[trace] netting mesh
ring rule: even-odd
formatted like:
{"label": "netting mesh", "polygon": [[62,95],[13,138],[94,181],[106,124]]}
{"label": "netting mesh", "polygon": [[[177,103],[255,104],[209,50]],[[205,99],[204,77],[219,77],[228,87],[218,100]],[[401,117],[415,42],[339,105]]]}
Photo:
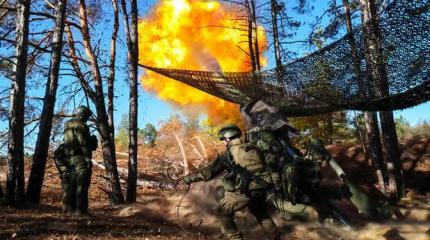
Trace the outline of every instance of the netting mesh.
{"label": "netting mesh", "polygon": [[[262,100],[278,108],[284,113],[290,116],[305,116],[346,109],[353,110],[374,111],[404,109],[430,100],[430,2],[421,0],[398,0],[390,4],[380,15],[379,22],[381,39],[379,52],[383,59],[384,70],[382,76],[369,73],[369,69],[377,69],[379,65],[374,61],[365,61],[369,48],[365,47],[369,38],[361,27],[354,29],[353,34],[354,39],[353,43],[348,35],[320,50],[302,58],[297,59],[279,68],[256,72],[211,72],[174,69],[165,69],[148,66],[143,67],[179,81],[226,100],[243,105],[256,100]],[[380,92],[380,82],[386,88]]]}

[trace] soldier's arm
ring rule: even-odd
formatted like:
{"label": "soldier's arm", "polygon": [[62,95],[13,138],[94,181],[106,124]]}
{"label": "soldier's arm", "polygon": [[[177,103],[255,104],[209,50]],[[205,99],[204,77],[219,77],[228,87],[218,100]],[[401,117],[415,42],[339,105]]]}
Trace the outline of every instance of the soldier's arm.
{"label": "soldier's arm", "polygon": [[222,162],[225,161],[224,157],[221,153],[212,163],[193,174],[187,175],[184,179],[184,183],[189,184],[199,181],[207,181],[211,180],[217,176],[222,172],[225,170],[225,164]]}
{"label": "soldier's arm", "polygon": [[80,125],[75,126],[74,132],[75,130],[75,136],[77,139],[80,145],[81,150],[86,161],[91,165],[92,152],[90,148],[90,137],[89,130],[88,126],[81,124],[83,125],[78,124]]}

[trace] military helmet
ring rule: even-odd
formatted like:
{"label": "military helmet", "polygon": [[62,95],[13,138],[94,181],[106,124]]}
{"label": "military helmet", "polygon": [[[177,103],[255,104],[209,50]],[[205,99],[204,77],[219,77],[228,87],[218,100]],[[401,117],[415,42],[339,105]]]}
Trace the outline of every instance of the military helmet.
{"label": "military helmet", "polygon": [[224,126],[219,130],[218,135],[219,139],[221,140],[238,138],[241,137],[242,133],[241,129],[235,124],[229,124]]}
{"label": "military helmet", "polygon": [[74,114],[83,119],[88,119],[92,114],[91,110],[88,107],[84,106],[80,106],[74,110]]}

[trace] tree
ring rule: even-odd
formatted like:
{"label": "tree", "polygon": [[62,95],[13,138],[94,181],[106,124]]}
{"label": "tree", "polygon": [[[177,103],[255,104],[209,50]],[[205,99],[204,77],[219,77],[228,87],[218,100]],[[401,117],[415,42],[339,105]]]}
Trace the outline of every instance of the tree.
{"label": "tree", "polygon": [[121,120],[117,128],[116,136],[115,141],[116,144],[120,149],[124,147],[128,146],[129,142],[129,118],[128,114],[123,114],[121,118]]}
{"label": "tree", "polygon": [[111,134],[111,138],[114,143],[115,136],[114,115],[114,84],[115,76],[116,68],[115,70],[116,52],[116,44],[119,27],[118,5],[117,0],[112,0],[113,12],[114,13],[113,30],[111,40],[110,58],[109,69],[110,73],[108,79],[108,87],[107,91],[108,99],[108,120]]}
{"label": "tree", "polygon": [[[377,3],[373,0],[360,0],[363,19],[366,66],[368,70],[368,75],[373,81],[376,87],[375,90],[377,95],[382,97],[389,95],[389,88],[385,63],[382,50],[382,37],[380,27],[378,22]],[[396,195],[396,199],[400,199],[404,194],[403,170],[400,158],[400,153],[393,114],[392,111],[383,111],[378,114],[381,122],[382,138],[382,146],[385,154],[383,159],[387,162],[392,162],[394,167],[394,172]]]}
{"label": "tree", "polygon": [[397,134],[400,138],[404,138],[408,135],[407,134],[411,133],[411,126],[407,119],[402,116],[404,115],[399,115],[401,116],[395,119],[396,129]]}
{"label": "tree", "polygon": [[48,153],[54,109],[56,101],[59,73],[62,52],[64,27],[65,11],[68,0],[61,0],[57,2],[55,13],[55,27],[53,32],[51,61],[50,66],[51,66],[47,82],[45,94],[43,102],[43,107],[37,140],[31,168],[30,176],[28,181],[27,196],[27,200],[38,203],[40,199],[40,195],[43,181]]}
{"label": "tree", "polygon": [[[372,165],[375,169],[381,191],[385,192],[385,186],[388,179],[388,175],[387,171],[386,166],[383,161],[382,146],[381,147],[380,133],[377,116],[375,112],[364,112],[364,118],[367,141],[367,148],[369,151],[370,158],[372,162]],[[352,18],[351,14],[352,10],[351,6],[348,0],[343,0],[343,4],[345,9],[345,23],[347,31],[347,34],[351,48],[351,53],[354,63],[354,70],[357,77],[357,83],[359,87],[359,94],[363,96],[368,92],[373,93],[372,89],[362,89],[367,84],[364,84],[364,78],[369,76],[363,76],[361,68],[361,61],[358,56],[356,42],[354,34],[352,30]]]}
{"label": "tree", "polygon": [[143,143],[152,148],[153,147],[155,146],[155,142],[157,138],[157,134],[158,134],[157,130],[154,125],[153,125],[149,123],[145,125],[145,128],[144,128],[139,131],[139,135],[140,135],[143,141]]}
{"label": "tree", "polygon": [[16,0],[16,44],[15,51],[16,53],[13,70],[14,74],[12,80],[10,100],[9,123],[8,165],[6,188],[6,193],[9,203],[13,205],[15,198],[22,201],[25,197],[24,166],[24,151],[23,147],[24,135],[24,124],[25,90],[27,67],[28,40],[30,8],[30,0]]}
{"label": "tree", "polygon": [[281,52],[280,47],[278,23],[278,13],[280,6],[277,1],[278,0],[271,0],[271,8],[272,26],[272,30],[273,42],[274,52],[276,67],[278,68],[282,66]]}
{"label": "tree", "polygon": [[82,36],[82,43],[87,59],[82,62],[89,65],[91,77],[94,88],[91,88],[90,83],[83,73],[79,64],[78,59],[82,59],[77,54],[75,45],[77,44],[74,39],[69,24],[65,28],[71,61],[72,66],[88,98],[90,98],[96,109],[97,117],[96,121],[98,130],[100,134],[100,138],[102,146],[103,159],[105,167],[105,178],[107,179],[108,187],[108,191],[110,204],[114,205],[122,203],[124,200],[120,186],[116,160],[115,144],[112,138],[110,125],[105,103],[104,96],[103,83],[98,56],[92,45],[91,36],[88,25],[87,9],[85,0],[79,0],[79,11],[80,23],[78,29]]}
{"label": "tree", "polygon": [[128,56],[128,64],[130,93],[129,102],[130,102],[129,109],[129,155],[128,168],[127,191],[126,198],[127,202],[136,202],[137,171],[137,135],[138,95],[137,91],[138,83],[137,76],[138,78],[138,44],[137,31],[138,17],[137,0],[131,0],[131,10],[130,23],[127,11],[127,8],[125,0],[121,0],[121,5],[123,13],[127,47],[128,51],[127,58]]}

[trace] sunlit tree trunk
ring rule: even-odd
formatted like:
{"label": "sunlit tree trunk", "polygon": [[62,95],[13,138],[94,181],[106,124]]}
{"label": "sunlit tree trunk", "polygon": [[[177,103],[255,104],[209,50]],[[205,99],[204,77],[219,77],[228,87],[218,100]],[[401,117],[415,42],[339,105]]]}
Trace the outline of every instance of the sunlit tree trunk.
{"label": "sunlit tree trunk", "polygon": [[271,0],[271,7],[272,27],[272,32],[273,40],[274,52],[276,67],[278,68],[282,66],[281,54],[280,47],[279,37],[278,28],[278,11],[277,13],[278,4],[276,0]]}
{"label": "sunlit tree trunk", "polygon": [[260,70],[261,66],[260,61],[260,56],[258,38],[257,19],[256,13],[255,0],[250,0],[251,12],[252,26],[252,30],[254,37],[252,38],[254,46],[256,71],[257,70]]}
{"label": "sunlit tree trunk", "polygon": [[128,60],[129,82],[130,89],[129,104],[129,155],[128,168],[127,191],[126,198],[127,202],[136,202],[137,171],[137,117],[138,97],[137,90],[138,82],[137,84],[138,70],[138,48],[137,27],[138,19],[137,0],[131,0],[131,24],[129,22],[125,0],[121,0],[124,19],[125,30],[128,52]]}
{"label": "sunlit tree trunk", "polygon": [[245,5],[247,13],[247,22],[248,26],[247,30],[248,42],[249,54],[251,63],[252,71],[256,71],[257,69],[256,60],[256,56],[254,47],[253,32],[253,23],[251,6],[249,0],[245,0]]}
{"label": "sunlit tree trunk", "polygon": [[119,26],[118,5],[117,0],[112,0],[113,12],[114,17],[113,30],[111,40],[110,56],[109,71],[110,73],[108,79],[108,86],[107,90],[108,100],[108,118],[111,138],[113,142],[115,140],[115,136],[114,113],[114,88],[115,74],[116,48],[116,44]]}
{"label": "sunlit tree trunk", "polygon": [[[374,0],[360,0],[363,16],[365,26],[364,30],[365,42],[367,54],[367,63],[371,68],[371,74],[376,87],[376,92],[378,96],[387,96],[389,93],[389,88],[386,69],[386,64],[383,57],[382,48],[382,37],[378,21],[377,10],[376,4]],[[396,198],[399,199],[403,196],[404,192],[403,173],[400,158],[400,153],[393,114],[392,111],[384,111],[379,113],[382,131],[383,152],[385,153],[385,158],[386,162],[392,162],[394,167],[394,176],[396,184]]]}
{"label": "sunlit tree trunk", "polygon": [[55,10],[55,26],[53,34],[50,69],[43,102],[43,107],[40,122],[39,131],[32,163],[30,176],[28,181],[27,194],[27,200],[37,203],[39,202],[45,170],[52,126],[52,120],[55,106],[61,58],[63,42],[64,23],[67,0],[59,0]]}
{"label": "sunlit tree trunk", "polygon": [[15,198],[19,200],[25,200],[24,160],[24,151],[23,147],[24,135],[24,108],[25,92],[27,65],[28,42],[30,7],[30,0],[17,0],[16,3],[16,53],[13,70],[14,74],[12,81],[10,98],[9,123],[9,140],[8,147],[6,193],[9,203],[12,204],[15,202]]}
{"label": "sunlit tree trunk", "polygon": [[85,0],[79,0],[79,9],[81,25],[81,30],[83,41],[83,46],[90,63],[92,75],[94,80],[95,95],[93,96],[92,100],[96,108],[97,114],[97,125],[100,135],[102,146],[103,158],[106,169],[106,177],[109,187],[109,197],[111,205],[116,205],[122,203],[124,200],[121,189],[117,167],[115,149],[115,145],[111,138],[108,116],[105,105],[103,87],[101,74],[97,58],[91,46],[91,39],[88,27],[87,12]]}

